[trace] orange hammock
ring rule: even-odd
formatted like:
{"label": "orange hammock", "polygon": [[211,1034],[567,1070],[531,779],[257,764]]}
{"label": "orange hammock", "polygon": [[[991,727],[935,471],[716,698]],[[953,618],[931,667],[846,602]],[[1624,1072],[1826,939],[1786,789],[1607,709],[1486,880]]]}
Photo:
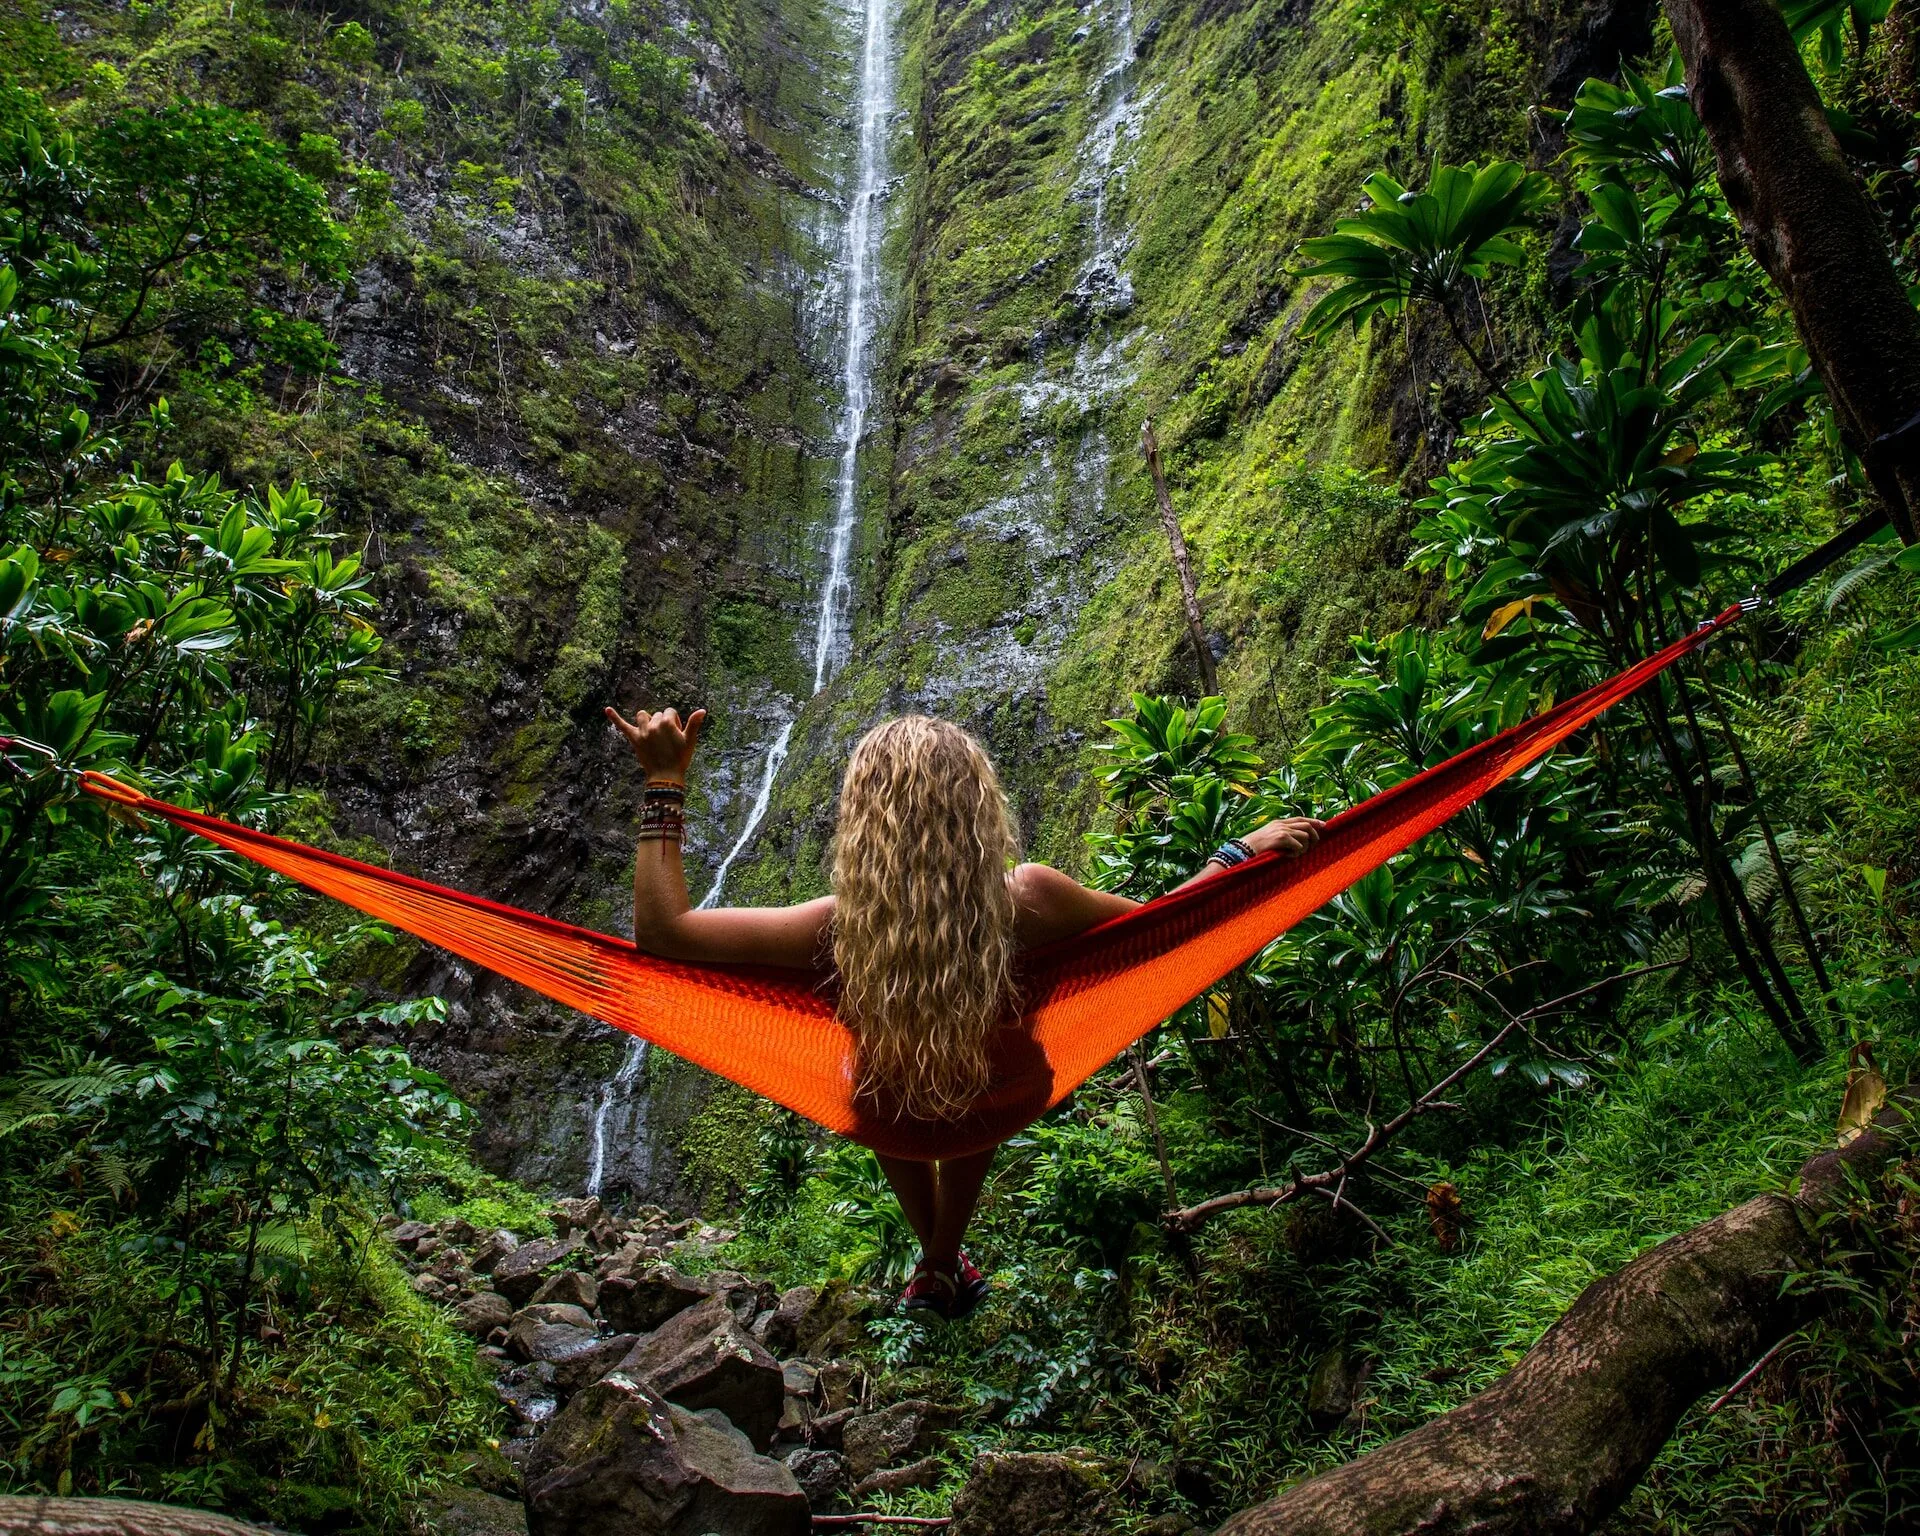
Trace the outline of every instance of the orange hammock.
{"label": "orange hammock", "polygon": [[1317,846],[1295,859],[1268,854],[1025,957],[1023,1018],[1000,1033],[992,1089],[960,1120],[894,1119],[855,1099],[855,1045],[816,974],[791,970],[690,964],[650,956],[633,943],[436,885],[158,801],[100,773],[81,774],[85,791],[132,811],[161,816],[265,867],[700,1065],[886,1155],[922,1160],[965,1155],[1000,1143],[1057,1103],[1121,1051],[1320,906],[1639,688],[1742,614],[1736,605],[1648,659],[1541,714],[1351,808],[1331,821]]}

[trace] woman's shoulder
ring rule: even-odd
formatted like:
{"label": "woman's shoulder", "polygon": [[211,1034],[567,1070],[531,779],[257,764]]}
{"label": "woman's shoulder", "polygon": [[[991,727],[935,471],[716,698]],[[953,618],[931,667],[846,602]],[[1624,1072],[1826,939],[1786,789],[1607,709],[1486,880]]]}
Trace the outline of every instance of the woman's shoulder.
{"label": "woman's shoulder", "polygon": [[1060,883],[1075,884],[1070,877],[1052,866],[1038,862],[1028,862],[1017,865],[1010,873],[1009,879],[1016,895],[1052,888]]}
{"label": "woman's shoulder", "polygon": [[1017,866],[1010,877],[1023,947],[1032,947],[1064,938],[1131,909],[1138,904],[1124,897],[1091,890],[1069,875],[1044,863],[1030,863]]}

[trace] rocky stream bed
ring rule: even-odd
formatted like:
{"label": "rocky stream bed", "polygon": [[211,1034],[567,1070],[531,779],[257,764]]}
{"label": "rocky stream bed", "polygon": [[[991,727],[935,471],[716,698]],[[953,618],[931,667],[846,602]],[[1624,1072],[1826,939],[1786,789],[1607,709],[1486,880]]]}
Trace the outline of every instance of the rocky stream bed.
{"label": "rocky stream bed", "polygon": [[[969,1419],[966,1405],[923,1397],[887,1401],[861,1354],[868,1322],[890,1308],[891,1297],[842,1284],[777,1291],[767,1280],[719,1265],[734,1233],[697,1220],[674,1220],[654,1206],[616,1217],[592,1197],[561,1200],[550,1210],[555,1235],[527,1240],[453,1218],[433,1224],[389,1218],[385,1235],[411,1272],[414,1291],[453,1310],[513,1420],[494,1487],[445,1493],[419,1506],[417,1528],[450,1536],[784,1536],[816,1528],[883,1529],[855,1519],[892,1495],[941,1484],[954,1462],[950,1436]],[[986,1451],[974,1455],[948,1516],[922,1517],[960,1536],[1028,1536],[1101,1530],[1116,1479],[1096,1456],[1072,1452]],[[1169,1516],[1154,1536],[1182,1536],[1188,1522]]]}

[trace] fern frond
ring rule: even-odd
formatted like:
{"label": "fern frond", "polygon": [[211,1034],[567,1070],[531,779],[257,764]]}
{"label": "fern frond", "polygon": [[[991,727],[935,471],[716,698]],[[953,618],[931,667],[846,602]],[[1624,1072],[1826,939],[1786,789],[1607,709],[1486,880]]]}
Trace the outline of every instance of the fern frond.
{"label": "fern frond", "polygon": [[1825,598],[1825,609],[1830,614],[1837,612],[1854,593],[1885,571],[1903,551],[1903,545],[1892,542],[1872,547],[1858,563],[1834,581]]}
{"label": "fern frond", "polygon": [[1682,877],[1674,882],[1667,892],[1667,899],[1677,904],[1685,905],[1695,901],[1705,894],[1708,888],[1707,881],[1703,875],[1694,873]]}

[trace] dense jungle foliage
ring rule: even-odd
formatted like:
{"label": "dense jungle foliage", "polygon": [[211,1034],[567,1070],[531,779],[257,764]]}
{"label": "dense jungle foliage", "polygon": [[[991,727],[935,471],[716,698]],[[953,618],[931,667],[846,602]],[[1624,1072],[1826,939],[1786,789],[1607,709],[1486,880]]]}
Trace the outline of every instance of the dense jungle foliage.
{"label": "dense jungle foliage", "polygon": [[[1641,1248],[1785,1177],[1832,1131],[1849,1043],[1907,1072],[1920,1034],[1913,906],[1920,560],[1888,535],[1602,721],[1581,746],[1520,775],[1302,924],[1156,1038],[1150,1059],[1124,1060],[1012,1147],[991,1183],[981,1244],[1005,1290],[976,1330],[931,1339],[902,1323],[886,1348],[917,1389],[958,1378],[1000,1420],[1125,1455],[1139,1484],[1212,1515],[1411,1428],[1499,1375],[1585,1285]],[[1135,696],[1133,716],[1109,722],[1105,826],[1090,837],[1092,865],[1109,888],[1150,896],[1186,878],[1220,839],[1276,814],[1329,814],[1438,762],[1684,634],[1865,509],[1862,475],[1839,441],[1789,322],[1731,224],[1676,61],[1584,85],[1562,124],[1564,152],[1537,171],[1509,161],[1434,167],[1409,190],[1383,171],[1364,183],[1362,210],[1301,249],[1306,334],[1370,325],[1377,344],[1430,325],[1477,378],[1485,402],[1418,503],[1409,564],[1443,593],[1448,624],[1359,637],[1301,739],[1276,751],[1231,728],[1224,701]],[[1920,1520],[1914,1163],[1888,1184],[1899,1217],[1881,1249],[1820,1280],[1851,1298],[1835,1320],[1794,1339],[1743,1396],[1688,1420],[1616,1529],[1889,1530]],[[912,1245],[867,1155],[842,1147],[809,1164],[790,1128],[768,1135],[770,1180],[755,1189],[767,1262],[786,1274],[903,1274]],[[1810,11],[1800,22],[1857,153],[1887,156],[1906,119],[1862,104],[1884,56],[1833,49],[1844,15]],[[1169,1207],[1348,1163],[1351,1178],[1282,1209],[1220,1220],[1187,1248],[1155,1221]],[[1365,478],[1301,467],[1318,519],[1311,550],[1365,541],[1398,499]],[[1912,224],[1909,172],[1875,181],[1896,230]],[[1309,581],[1313,558],[1294,552],[1267,579]],[[1373,1131],[1412,1110],[1401,1134],[1376,1153]],[[1444,420],[1438,388],[1418,408]]]}
{"label": "dense jungle foliage", "polygon": [[[374,437],[436,464],[433,440],[344,377],[310,300],[390,237],[382,165],[419,152],[429,106],[396,97],[354,154],[300,111],[277,12],[211,7],[197,23],[235,30],[207,55],[264,100],[250,107],[153,92],[71,54],[34,18],[9,19],[0,218],[0,728],[13,739],[0,792],[0,1489],[142,1493],[262,1515],[299,1530],[400,1529],[409,1500],[440,1480],[503,1482],[500,1411],[441,1312],[415,1297],[371,1232],[389,1208],[534,1228],[539,1202],[465,1164],[471,1111],[403,1048],[441,1009],[376,988],[384,938],[169,830],[116,823],[73,791],[73,771],[108,771],[217,814],[325,840],[331,817],[311,773],[335,732],[384,731],[430,761],[467,695],[394,683],[365,566],[367,461],[346,515],[280,469],[275,433]],[[970,1409],[943,1486],[882,1502],[938,1511],[974,1445],[1087,1445],[1123,1469],[1120,1523],[1206,1521],[1425,1420],[1500,1374],[1585,1285],[1660,1238],[1779,1182],[1831,1136],[1852,1048],[1902,1081],[1920,1049],[1920,638],[1916,560],[1885,540],[1741,629],[1328,906],[1012,1145],[995,1171],[974,1246],[997,1288],[978,1320],[946,1333],[900,1318],[871,1325],[874,1369]],[[1445,463],[1416,494],[1332,458],[1287,461],[1261,491],[1286,505],[1292,544],[1195,541],[1210,583],[1297,608],[1319,568],[1411,521],[1409,569],[1383,566],[1445,621],[1353,638],[1300,733],[1248,729],[1221,700],[1144,694],[1108,729],[1086,871],[1143,897],[1182,880],[1221,838],[1275,813],[1330,813],[1460,750],[1678,635],[1861,511],[1864,494],[1782,311],[1732,228],[1684,90],[1660,55],[1581,90],[1550,156],[1397,168],[1347,190],[1358,211],[1290,252],[1303,330],[1330,346],[1438,348],[1447,369],[1414,402]],[[1920,1176],[1895,1172],[1880,1244],[1819,1279],[1847,1298],[1721,1409],[1697,1410],[1617,1523],[1619,1530],[1888,1531],[1920,1521]],[[912,1240],[869,1154],[725,1098],[750,1133],[711,1197],[744,1203],[736,1253],[783,1281],[899,1281]],[[448,47],[435,121],[514,122],[567,146],[627,115],[626,131],[672,142],[683,66],[622,18],[491,60]],[[1807,52],[1913,270],[1909,115],[1886,82],[1912,49],[1903,20],[1807,11]],[[1166,1234],[1166,1208],[1329,1167],[1419,1104],[1338,1191]],[[290,13],[310,78],[373,95],[369,27]],[[409,516],[514,525],[500,487],[449,464],[406,482]],[[1443,61],[1457,17],[1380,5],[1355,21],[1363,54]],[[517,355],[483,295],[436,312],[463,389]],[[527,766],[540,769],[604,659],[579,630]],[[510,623],[478,580],[466,591],[486,666],[511,671]],[[457,169],[464,198],[512,202],[513,177],[478,152]],[[548,458],[592,480],[558,433]],[[1006,104],[991,68],[968,88]],[[513,541],[493,528],[472,568]]]}

